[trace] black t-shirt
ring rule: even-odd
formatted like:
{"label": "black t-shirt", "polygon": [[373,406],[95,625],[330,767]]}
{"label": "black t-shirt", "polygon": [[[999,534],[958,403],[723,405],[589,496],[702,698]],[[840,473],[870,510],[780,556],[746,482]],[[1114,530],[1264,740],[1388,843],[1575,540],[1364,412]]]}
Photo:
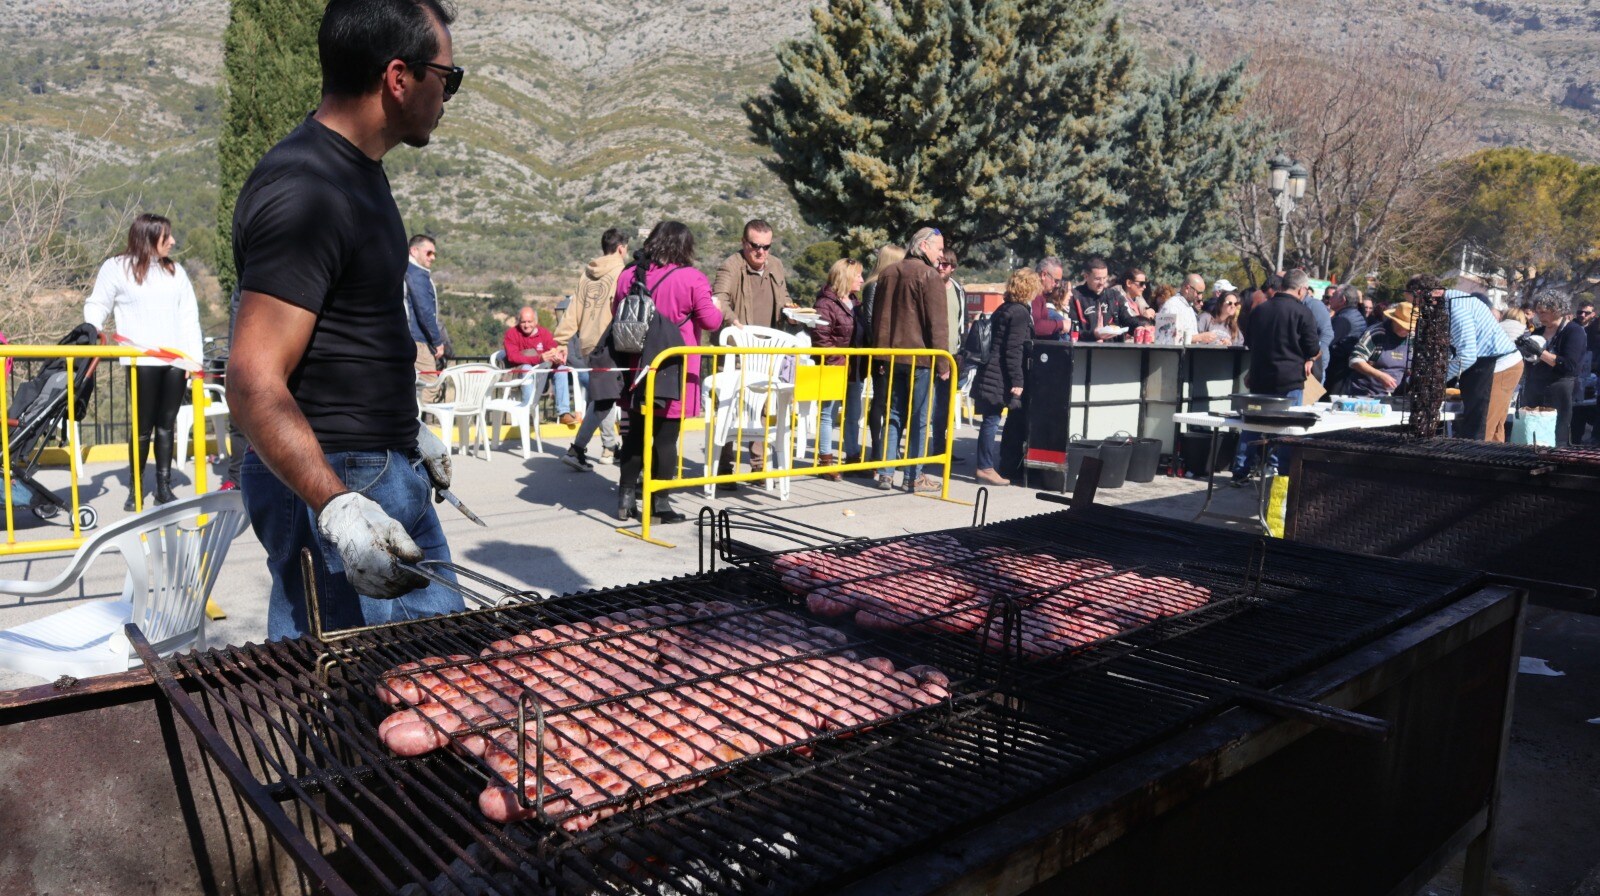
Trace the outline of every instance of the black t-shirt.
{"label": "black t-shirt", "polygon": [[408,257],[405,229],[383,167],[332,130],[309,117],[262,158],[242,188],[233,219],[234,259],[241,289],[269,295],[316,313],[319,318],[304,356],[289,377],[288,387],[325,452],[414,448],[417,429],[414,372],[415,347],[410,337],[401,287]]}

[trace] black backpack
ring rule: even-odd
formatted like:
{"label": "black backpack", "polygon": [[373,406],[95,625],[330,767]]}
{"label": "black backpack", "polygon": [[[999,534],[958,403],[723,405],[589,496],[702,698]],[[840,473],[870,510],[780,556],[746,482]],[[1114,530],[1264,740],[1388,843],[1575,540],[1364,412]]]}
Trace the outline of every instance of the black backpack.
{"label": "black backpack", "polygon": [[[643,352],[647,335],[657,312],[651,289],[647,283],[648,265],[642,261],[635,263],[635,279],[619,305],[611,323],[611,336],[613,352],[636,355]],[[679,268],[668,273],[657,283],[657,287],[676,272]]]}
{"label": "black backpack", "polygon": [[993,314],[980,317],[970,325],[961,345],[957,360],[962,368],[976,368],[988,360],[992,347]]}

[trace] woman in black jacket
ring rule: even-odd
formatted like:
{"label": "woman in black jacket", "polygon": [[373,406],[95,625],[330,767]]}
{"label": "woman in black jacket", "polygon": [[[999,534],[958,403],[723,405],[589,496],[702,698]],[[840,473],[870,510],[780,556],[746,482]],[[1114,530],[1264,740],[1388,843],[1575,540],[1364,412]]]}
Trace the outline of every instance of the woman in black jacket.
{"label": "woman in black jacket", "polygon": [[1013,415],[1008,428],[1023,425],[1020,421],[1024,358],[1027,342],[1033,338],[1033,325],[1030,307],[1033,298],[1042,291],[1042,283],[1037,274],[1027,268],[1014,272],[1007,284],[1004,302],[993,314],[990,347],[986,358],[978,369],[971,389],[976,411],[982,417],[977,444],[975,478],[981,483],[996,486],[1010,485],[1008,479],[996,470],[997,455],[996,436],[1000,428],[1002,410]]}
{"label": "woman in black jacket", "polygon": [[1555,446],[1562,447],[1570,444],[1575,379],[1582,371],[1582,359],[1589,349],[1585,329],[1568,315],[1570,304],[1562,295],[1546,292],[1535,300],[1535,310],[1543,327],[1541,333],[1545,341],[1544,349],[1530,365],[1521,403],[1525,407],[1554,407],[1557,412]]}

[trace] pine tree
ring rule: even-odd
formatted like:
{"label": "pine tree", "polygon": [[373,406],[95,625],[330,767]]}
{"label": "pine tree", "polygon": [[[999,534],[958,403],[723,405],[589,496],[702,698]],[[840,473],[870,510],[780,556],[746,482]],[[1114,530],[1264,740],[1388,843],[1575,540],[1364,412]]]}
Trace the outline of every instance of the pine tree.
{"label": "pine tree", "polygon": [[291,131],[316,106],[320,92],[320,67],[317,54],[317,35],[325,0],[233,0],[224,39],[224,77],[226,97],[218,149],[220,168],[217,227],[217,272],[226,292],[235,282],[232,249],[232,219],[238,192],[251,171],[266,151]]}
{"label": "pine tree", "polygon": [[1144,268],[1153,278],[1174,279],[1197,268],[1226,237],[1227,200],[1236,185],[1260,165],[1263,127],[1239,114],[1246,88],[1243,61],[1211,76],[1202,71],[1195,56],[1172,70],[1165,79],[1149,85],[1124,123],[1127,164],[1119,168],[1115,184],[1125,200],[1120,213],[1113,256]]}
{"label": "pine tree", "polygon": [[757,139],[774,149],[773,167],[789,186],[807,220],[858,249],[904,236],[918,222],[937,219],[963,247],[1002,244],[1025,251],[1105,251],[1116,225],[1110,212],[1120,203],[1111,180],[1120,162],[1118,129],[1136,73],[1136,57],[1115,19],[1104,21],[1104,0],[890,0],[887,15],[864,0],[832,0],[813,12],[814,33],[780,50],[780,70],[769,95],[751,100],[746,107]]}

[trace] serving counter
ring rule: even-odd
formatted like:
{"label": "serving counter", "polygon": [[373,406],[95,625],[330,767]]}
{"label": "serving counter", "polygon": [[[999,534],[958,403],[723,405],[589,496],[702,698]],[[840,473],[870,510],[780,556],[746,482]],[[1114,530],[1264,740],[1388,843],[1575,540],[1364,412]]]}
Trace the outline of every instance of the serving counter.
{"label": "serving counter", "polygon": [[[1040,340],[1034,343],[1029,374],[1040,402],[1030,404],[1030,417],[1061,411],[1069,435],[1098,440],[1122,432],[1138,437],[1160,439],[1163,453],[1173,453],[1178,434],[1177,414],[1226,409],[1229,396],[1243,390],[1243,376],[1248,367],[1248,350],[1241,347],[1196,345],[1188,346],[1121,343],[1061,343]],[[1040,358],[1070,350],[1071,364],[1038,363]]]}

